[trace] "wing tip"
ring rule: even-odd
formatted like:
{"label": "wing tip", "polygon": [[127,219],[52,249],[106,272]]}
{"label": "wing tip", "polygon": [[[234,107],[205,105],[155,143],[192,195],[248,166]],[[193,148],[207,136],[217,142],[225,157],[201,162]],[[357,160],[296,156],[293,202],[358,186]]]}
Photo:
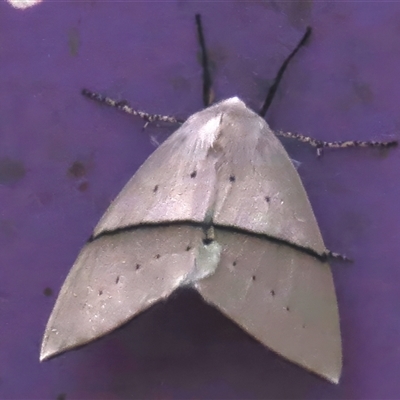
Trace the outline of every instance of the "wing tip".
{"label": "wing tip", "polygon": [[74,341],[76,342],[60,342],[53,337],[49,336],[46,331],[43,339],[40,351],[39,360],[41,362],[46,361],[65,352],[78,348],[84,345],[90,341],[82,342]]}
{"label": "wing tip", "polygon": [[39,360],[41,362],[48,360],[51,356],[52,355],[50,355],[46,352],[41,351],[40,353]]}
{"label": "wing tip", "polygon": [[340,380],[341,372],[342,371],[338,371],[337,373],[328,374],[320,375],[318,375],[329,381],[330,383],[338,385]]}
{"label": "wing tip", "polygon": [[47,360],[59,353],[59,351],[55,351],[49,348],[50,347],[48,344],[48,343],[46,336],[43,340],[40,352],[39,361],[42,362]]}
{"label": "wing tip", "polygon": [[60,340],[56,332],[52,331],[50,328],[46,328],[42,341],[40,350],[39,361],[42,362],[52,358],[60,354],[72,349],[80,346],[84,344],[75,340],[74,342],[64,340]]}
{"label": "wing tip", "polygon": [[[339,363],[336,357],[335,360],[331,360],[331,362],[326,364],[321,369],[321,366],[317,367],[311,367],[305,364],[301,364],[297,362],[293,362],[298,366],[305,369],[315,375],[333,384],[338,385],[339,383],[342,371],[342,364],[341,357]],[[287,360],[290,361],[292,360]]]}
{"label": "wing tip", "polygon": [[338,385],[340,380],[340,375],[339,375],[335,377],[332,377],[332,379],[330,379],[330,382],[334,384]]}

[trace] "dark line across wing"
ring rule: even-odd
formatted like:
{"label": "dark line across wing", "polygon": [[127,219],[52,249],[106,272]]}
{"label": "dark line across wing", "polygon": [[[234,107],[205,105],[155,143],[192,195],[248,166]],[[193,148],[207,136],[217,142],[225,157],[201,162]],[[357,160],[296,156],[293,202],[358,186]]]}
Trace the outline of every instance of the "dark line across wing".
{"label": "dark line across wing", "polygon": [[223,225],[199,223],[188,220],[173,220],[175,221],[170,221],[151,223],[145,223],[137,225],[123,227],[110,231],[104,231],[96,236],[91,236],[88,241],[88,243],[92,242],[104,236],[112,236],[124,232],[132,231],[145,228],[155,228],[173,226],[181,225],[202,228],[205,232],[212,227],[220,230],[249,235],[249,236],[270,241],[279,244],[284,245],[310,255],[316,258],[322,262],[325,262],[332,258],[333,253],[328,250],[321,254],[312,249],[300,246],[290,242],[264,234],[257,233],[253,232],[233,226]]}

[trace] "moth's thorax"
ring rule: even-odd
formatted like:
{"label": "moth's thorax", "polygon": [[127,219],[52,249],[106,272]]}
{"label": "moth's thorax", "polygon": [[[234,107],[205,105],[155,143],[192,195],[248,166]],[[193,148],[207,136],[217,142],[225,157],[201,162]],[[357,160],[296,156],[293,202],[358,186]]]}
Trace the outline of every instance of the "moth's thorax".
{"label": "moth's thorax", "polygon": [[[237,97],[233,97],[216,104],[191,116],[176,133],[174,140],[177,143],[185,142],[188,154],[195,159],[200,160],[210,157],[221,155],[229,148],[234,151],[233,147],[240,146],[250,157],[257,148],[254,144],[260,136],[265,135],[269,133],[273,135],[265,121],[246,106],[244,102]],[[243,140],[244,133],[247,140]]]}
{"label": "moth's thorax", "polygon": [[223,114],[221,113],[212,118],[204,123],[204,125],[200,127],[197,136],[197,140],[201,142],[201,147],[209,148],[214,146],[215,141],[217,140],[221,132],[221,125]]}

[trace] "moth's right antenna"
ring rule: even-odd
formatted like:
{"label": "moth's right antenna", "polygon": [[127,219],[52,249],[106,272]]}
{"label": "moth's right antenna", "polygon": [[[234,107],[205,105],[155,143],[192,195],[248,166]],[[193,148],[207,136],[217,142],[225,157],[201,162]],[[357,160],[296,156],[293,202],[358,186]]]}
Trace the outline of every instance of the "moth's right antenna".
{"label": "moth's right antenna", "polygon": [[259,113],[260,116],[264,118],[267,112],[267,111],[271,104],[276,92],[280,82],[287,67],[292,58],[293,58],[300,48],[306,44],[310,36],[312,31],[311,27],[307,27],[306,31],[299,43],[286,59],[281,66],[276,76],[274,81],[269,90],[267,96],[263,105]]}
{"label": "moth's right antenna", "polygon": [[195,17],[199,42],[201,50],[201,61],[203,72],[203,103],[206,108],[211,105],[214,98],[214,94],[212,88],[212,80],[209,65],[209,61],[203,31],[201,16],[200,14],[196,14]]}

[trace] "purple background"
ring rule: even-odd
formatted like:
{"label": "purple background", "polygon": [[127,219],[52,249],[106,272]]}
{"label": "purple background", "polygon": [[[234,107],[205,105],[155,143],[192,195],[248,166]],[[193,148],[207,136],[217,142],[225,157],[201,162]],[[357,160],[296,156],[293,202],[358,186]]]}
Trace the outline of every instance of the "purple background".
{"label": "purple background", "polygon": [[[163,140],[174,128],[149,127],[143,134],[141,121],[86,100],[78,93],[83,86],[129,102],[142,110],[186,117],[201,108],[201,73],[193,14],[201,11],[214,69],[216,99],[239,95],[251,108],[258,108],[277,69],[310,24],[315,29],[309,45],[302,49],[288,70],[267,117],[272,128],[302,133],[326,140],[366,139],[386,140],[400,137],[400,3],[392,2],[171,2],[44,2],[32,8],[20,11],[3,1],[0,8],[0,398],[86,398],[97,399],[148,398],[332,398],[377,399],[400,398],[400,220],[399,149],[388,152],[369,150],[328,151],[318,160],[310,147],[285,139],[290,156],[301,163],[299,170],[328,247],[354,258],[354,264],[332,263],[340,310],[344,357],[343,377],[337,387],[275,356],[191,292],[182,291],[165,303],[157,305],[116,332],[91,345],[41,364],[38,359],[42,334],[59,289],[79,251],[108,205],[155,147],[151,140]],[[52,288],[53,294],[45,296],[43,289]]]}

